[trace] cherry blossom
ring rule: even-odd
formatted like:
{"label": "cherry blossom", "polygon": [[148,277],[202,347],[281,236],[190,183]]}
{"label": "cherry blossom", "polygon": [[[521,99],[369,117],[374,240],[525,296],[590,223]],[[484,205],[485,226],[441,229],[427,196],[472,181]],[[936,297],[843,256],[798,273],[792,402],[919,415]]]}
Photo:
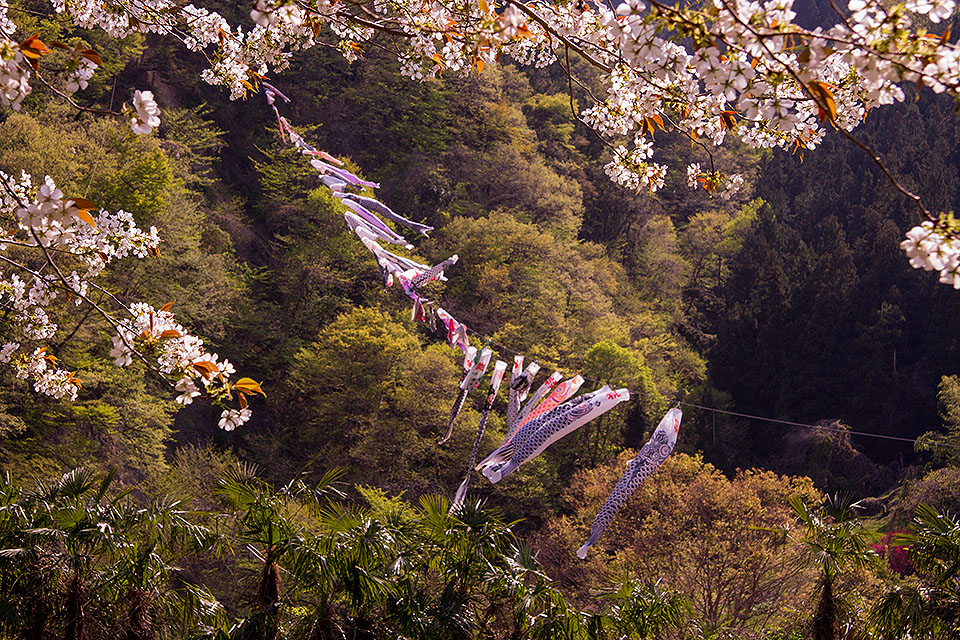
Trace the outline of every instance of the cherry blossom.
{"label": "cherry blossom", "polygon": [[250,409],[245,408],[240,410],[230,409],[222,411],[218,426],[226,431],[232,431],[238,426],[245,424],[250,418],[252,414]]}
{"label": "cherry blossom", "polygon": [[949,213],[934,221],[928,220],[908,231],[905,239],[900,245],[907,255],[911,265],[915,268],[940,272],[940,283],[949,284],[960,291],[960,236],[958,236],[958,223]]}
{"label": "cherry blossom", "polygon": [[87,58],[81,57],[75,62],[76,66],[67,76],[66,88],[71,93],[84,89],[88,86],[88,82],[93,76],[98,66],[95,62]]}
{"label": "cherry blossom", "polygon": [[155,100],[151,91],[144,91],[136,90],[134,97],[133,102],[136,113],[131,119],[131,126],[134,132],[138,134],[147,134],[160,125],[160,110]]}

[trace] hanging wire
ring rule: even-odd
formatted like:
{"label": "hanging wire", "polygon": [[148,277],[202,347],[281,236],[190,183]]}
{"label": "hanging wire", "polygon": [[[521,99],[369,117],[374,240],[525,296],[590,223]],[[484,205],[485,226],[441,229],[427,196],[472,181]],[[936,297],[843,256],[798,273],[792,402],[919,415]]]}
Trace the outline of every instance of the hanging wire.
{"label": "hanging wire", "polygon": [[[715,408],[684,401],[677,401],[677,407],[681,405],[705,411],[758,421],[802,428],[831,433],[845,433],[861,437],[880,439],[911,444],[915,446],[919,439],[914,439],[856,430],[830,425],[819,425],[790,421]],[[493,341],[491,337],[464,325],[468,333],[472,334],[489,344],[504,352],[514,355],[524,355],[523,353]],[[960,445],[944,442],[924,442],[925,446],[960,449]],[[605,385],[605,381],[586,377],[581,375],[585,380],[600,385]],[[636,391],[629,389],[631,395],[637,395]]]}
{"label": "hanging wire", "polygon": [[[851,435],[896,441],[913,444],[917,443],[919,439],[913,439],[876,433],[859,431],[841,427],[807,424],[736,412],[709,407],[687,402],[680,401],[679,404],[707,411],[760,421],[836,433],[847,433]],[[960,445],[944,442],[926,442],[925,445],[949,448],[960,449]]]}

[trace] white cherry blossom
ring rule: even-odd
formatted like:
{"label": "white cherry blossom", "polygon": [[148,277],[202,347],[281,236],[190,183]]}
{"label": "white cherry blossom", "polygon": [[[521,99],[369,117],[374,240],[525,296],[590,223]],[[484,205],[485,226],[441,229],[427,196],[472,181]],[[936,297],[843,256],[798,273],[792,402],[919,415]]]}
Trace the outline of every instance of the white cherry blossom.
{"label": "white cherry blossom", "polygon": [[137,90],[134,96],[133,103],[136,113],[131,119],[131,126],[134,132],[138,134],[147,134],[160,125],[160,110],[155,100],[151,91],[143,91]]}

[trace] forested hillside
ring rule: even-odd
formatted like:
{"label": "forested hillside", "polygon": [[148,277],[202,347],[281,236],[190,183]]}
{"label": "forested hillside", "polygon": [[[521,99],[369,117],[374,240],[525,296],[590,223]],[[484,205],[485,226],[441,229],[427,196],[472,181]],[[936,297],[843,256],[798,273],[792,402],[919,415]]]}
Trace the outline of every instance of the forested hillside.
{"label": "forested hillside", "polygon": [[[960,629],[960,588],[956,578],[960,492],[960,293],[909,265],[898,245],[918,213],[862,151],[832,130],[815,151],[702,146],[669,126],[655,130],[657,160],[672,167],[663,189],[625,189],[604,173],[612,150],[578,118],[584,97],[561,67],[525,67],[505,58],[479,72],[412,83],[385,42],[350,64],[333,46],[298,52],[287,71],[268,78],[290,101],[277,106],[303,137],[379,187],[375,197],[409,218],[436,228],[409,255],[430,266],[456,253],[460,259],[424,291],[472,330],[471,342],[510,362],[515,352],[596,387],[629,388],[632,400],[576,431],[496,485],[475,474],[465,506],[449,505],[470,455],[486,388],[470,395],[448,442],[438,446],[458,391],[463,354],[448,345],[445,332],[411,320],[409,299],[383,284],[376,260],[344,222],[345,208],[286,137],[260,91],[237,101],[199,78],[207,60],[156,35],[105,36],[30,2],[16,4],[21,35],[90,46],[104,59],[83,95],[84,104],[114,105],[119,86],[148,87],[164,110],[161,125],[151,135],[135,136],[127,123],[71,107],[56,86],[36,85],[18,111],[0,108],[0,172],[52,177],[59,189],[158,228],[162,244],[154,257],[120,259],[93,299],[168,305],[212,354],[259,383],[250,421],[234,430],[217,429],[220,410],[202,398],[187,403],[141,360],[117,369],[107,319],[84,306],[60,327],[47,353],[81,374],[76,401],[40,395],[12,368],[0,367],[0,638],[818,638],[949,638]],[[950,98],[924,93],[868,115],[857,135],[881,156],[890,172],[935,210],[957,210],[960,122]],[[610,490],[667,411],[685,402],[676,450],[636,492],[584,562],[574,555]],[[745,183],[730,200],[690,186],[682,168],[693,162],[742,173]],[[481,456],[495,449],[507,432],[504,402],[496,402],[480,444]],[[822,24],[830,7],[797,5],[801,24]],[[598,90],[597,71],[576,55],[569,63]],[[12,303],[1,302],[0,331],[13,327]],[[220,12],[244,17],[250,7],[228,5]]]}

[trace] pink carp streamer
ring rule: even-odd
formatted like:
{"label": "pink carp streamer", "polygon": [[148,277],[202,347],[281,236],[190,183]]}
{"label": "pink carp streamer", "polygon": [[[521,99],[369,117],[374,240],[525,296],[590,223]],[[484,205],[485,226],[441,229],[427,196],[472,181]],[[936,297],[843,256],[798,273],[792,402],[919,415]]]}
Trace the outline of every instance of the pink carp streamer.
{"label": "pink carp streamer", "polygon": [[572,378],[561,383],[556,386],[548,397],[544,400],[524,418],[519,421],[518,428],[521,428],[530,420],[552,409],[568,399],[576,393],[584,383],[584,377],[577,375]]}
{"label": "pink carp streamer", "polygon": [[682,411],[677,407],[668,411],[650,438],[637,455],[628,465],[627,469],[601,508],[591,528],[591,534],[588,540],[577,552],[578,558],[585,559],[589,549],[599,538],[629,497],[648,477],[654,473],[673,450],[677,441],[682,415]]}
{"label": "pink carp streamer", "polygon": [[[514,455],[518,448],[547,421],[556,415],[557,405],[572,394],[569,387],[565,389],[560,389],[556,396],[550,395],[555,398],[554,406],[540,413],[531,419],[523,421],[523,426],[519,426],[520,419],[515,430],[507,436],[498,448],[484,459],[476,468],[487,467],[504,462]],[[583,397],[575,399],[579,402]],[[607,386],[602,390],[608,390]]]}
{"label": "pink carp streamer", "polygon": [[518,415],[518,420],[522,422],[526,417],[535,407],[553,388],[562,378],[561,371],[556,371],[544,381],[534,394],[532,398],[524,405]]}

